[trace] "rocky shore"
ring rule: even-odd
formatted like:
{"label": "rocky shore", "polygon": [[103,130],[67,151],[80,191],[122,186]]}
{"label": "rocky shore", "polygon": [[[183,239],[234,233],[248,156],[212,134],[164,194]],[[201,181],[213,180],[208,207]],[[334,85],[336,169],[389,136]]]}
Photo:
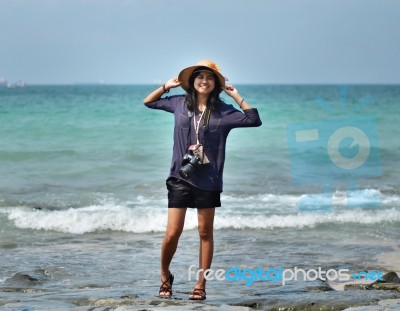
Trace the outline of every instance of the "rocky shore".
{"label": "rocky shore", "polygon": [[[203,302],[194,302],[187,300],[187,293],[177,291],[173,299],[143,299],[137,295],[129,293],[122,294],[116,290],[112,290],[87,286],[74,293],[68,293],[69,297],[55,291],[40,289],[40,279],[24,274],[18,274],[5,282],[4,287],[0,287],[0,302],[1,310],[12,311],[18,310],[31,311],[49,310],[60,311],[68,310],[77,311],[139,311],[162,310],[197,310],[212,311],[216,310],[231,311],[267,310],[272,311],[296,311],[339,310],[356,311],[367,310],[371,311],[400,310],[400,278],[398,273],[390,271],[379,280],[375,281],[355,280],[342,283],[330,283],[312,288],[309,292],[302,295],[301,301],[286,302],[280,301],[272,296],[268,299],[257,297],[240,297],[226,301],[219,301],[213,297]],[[21,299],[8,301],[6,297],[7,293],[19,293]],[[35,303],[36,297],[48,296],[46,303]],[[386,295],[368,295],[373,292],[383,293]],[[379,300],[373,296],[386,297]],[[325,299],[321,299],[321,295],[325,295]],[[104,298],[98,298],[102,293]]]}

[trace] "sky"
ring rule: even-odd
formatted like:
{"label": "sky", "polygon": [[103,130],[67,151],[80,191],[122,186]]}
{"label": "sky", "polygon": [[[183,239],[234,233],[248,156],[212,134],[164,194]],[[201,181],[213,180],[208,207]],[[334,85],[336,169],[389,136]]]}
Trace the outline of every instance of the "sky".
{"label": "sky", "polygon": [[400,84],[400,1],[396,0],[159,0],[0,0],[0,76],[11,82],[23,80],[30,84],[64,84],[87,83],[126,84],[144,84],[161,83],[177,75],[181,69],[195,64],[201,59],[210,59],[218,63],[224,75],[234,84],[355,84]]}

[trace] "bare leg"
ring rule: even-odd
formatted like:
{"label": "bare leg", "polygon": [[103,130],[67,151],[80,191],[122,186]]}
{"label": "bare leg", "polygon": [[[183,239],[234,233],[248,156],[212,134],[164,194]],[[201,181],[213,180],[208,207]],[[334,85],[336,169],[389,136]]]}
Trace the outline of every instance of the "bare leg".
{"label": "bare leg", "polygon": [[[186,208],[168,208],[168,219],[166,231],[162,245],[161,254],[161,281],[163,282],[168,280],[169,276],[169,267],[177,248],[179,239],[181,234],[183,230],[186,212]],[[168,296],[166,292],[160,292],[160,295],[164,296]]]}
{"label": "bare leg", "polygon": [[196,284],[196,288],[205,289],[205,285],[206,281],[204,277],[204,271],[210,268],[211,266],[213,255],[214,246],[213,235],[215,208],[206,208],[202,209],[198,209],[198,227],[200,240],[199,261],[199,266],[202,271],[199,276],[199,279]]}

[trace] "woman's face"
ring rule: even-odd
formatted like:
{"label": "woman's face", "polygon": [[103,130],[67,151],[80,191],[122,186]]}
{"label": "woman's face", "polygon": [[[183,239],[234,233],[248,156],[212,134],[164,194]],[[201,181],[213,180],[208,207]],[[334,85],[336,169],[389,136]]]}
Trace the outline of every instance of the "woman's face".
{"label": "woman's face", "polygon": [[201,71],[195,79],[194,82],[194,88],[199,94],[208,95],[214,90],[215,86],[215,77],[213,73],[206,71]]}

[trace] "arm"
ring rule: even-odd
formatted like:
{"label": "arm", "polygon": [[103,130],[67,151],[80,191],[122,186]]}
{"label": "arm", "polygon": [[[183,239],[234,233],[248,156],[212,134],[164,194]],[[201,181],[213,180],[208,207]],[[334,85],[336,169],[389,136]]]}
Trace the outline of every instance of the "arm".
{"label": "arm", "polygon": [[228,95],[233,98],[242,110],[252,109],[252,108],[244,99],[239,93],[237,89],[232,85],[226,85],[224,89],[223,89],[227,95]]}
{"label": "arm", "polygon": [[[176,77],[169,80],[162,86],[158,88],[149,94],[144,100],[144,104],[152,102],[157,100],[161,98],[162,95],[166,92],[170,92],[168,91],[172,88],[178,87],[180,84],[177,77]],[[164,88],[165,90],[165,92],[164,93]]]}
{"label": "arm", "polygon": [[241,127],[254,127],[261,126],[262,122],[259,116],[257,109],[251,107],[244,99],[239,93],[235,87],[231,85],[227,85],[224,90],[226,94],[233,98],[239,106],[243,111],[243,113],[231,106],[232,110],[229,111],[227,115],[229,121],[232,128]]}

